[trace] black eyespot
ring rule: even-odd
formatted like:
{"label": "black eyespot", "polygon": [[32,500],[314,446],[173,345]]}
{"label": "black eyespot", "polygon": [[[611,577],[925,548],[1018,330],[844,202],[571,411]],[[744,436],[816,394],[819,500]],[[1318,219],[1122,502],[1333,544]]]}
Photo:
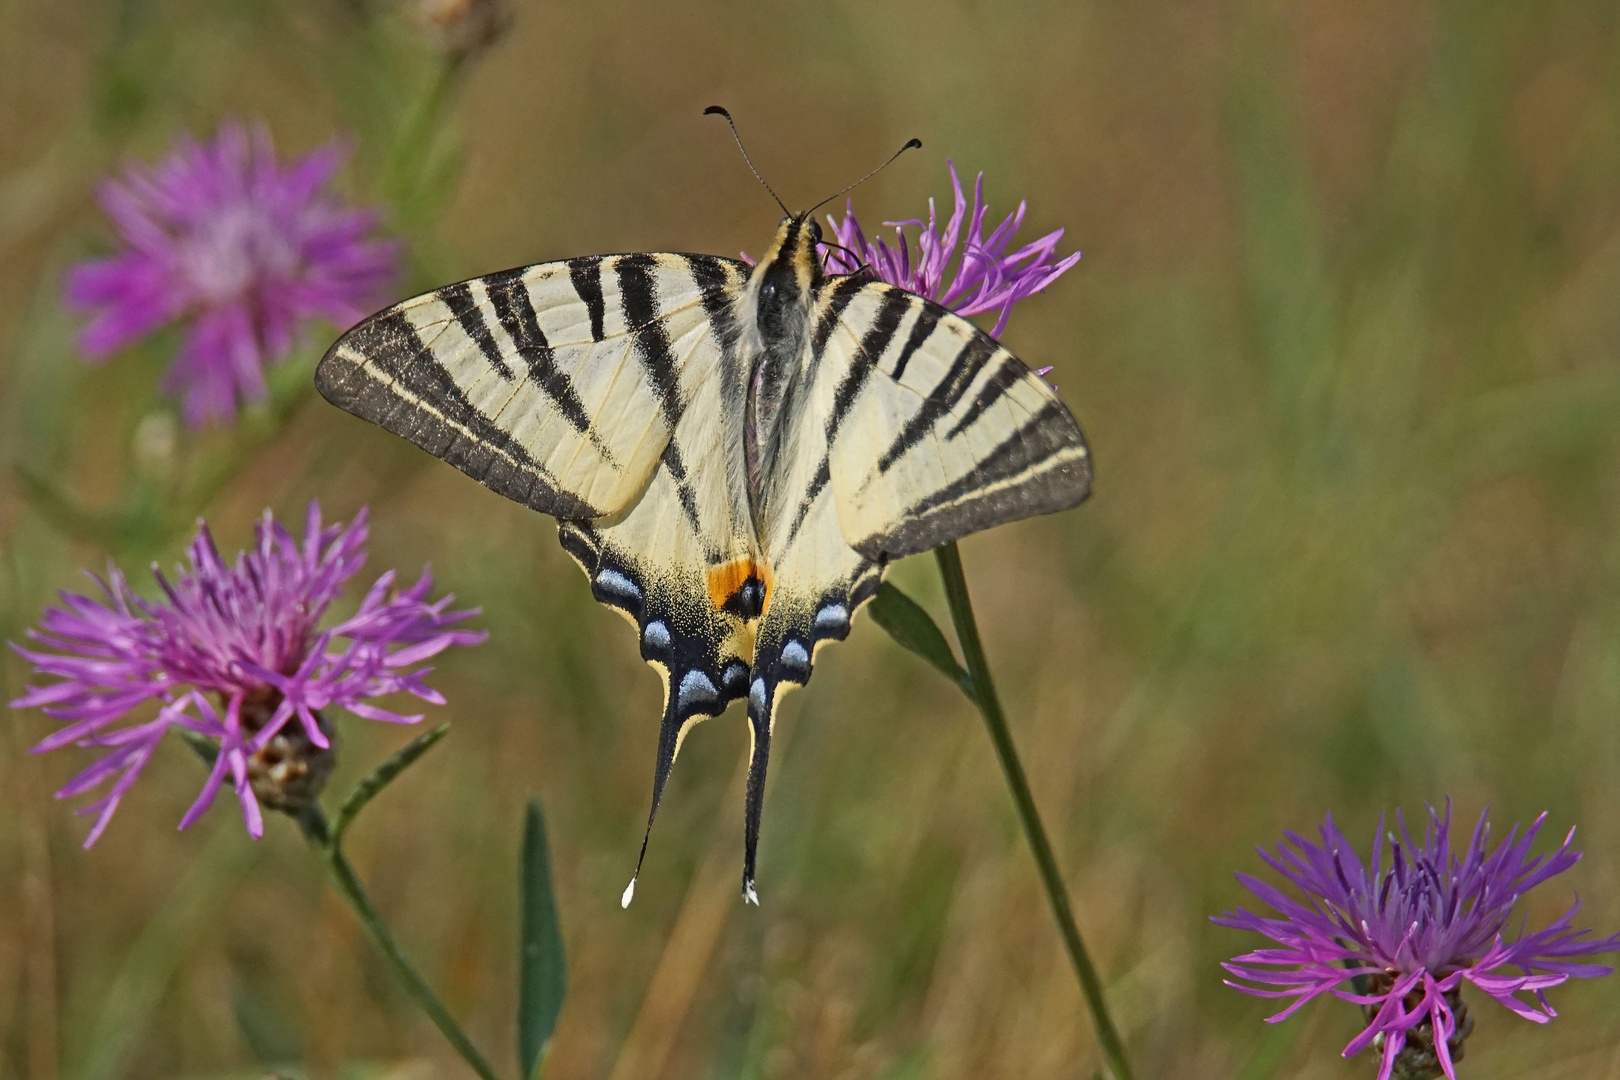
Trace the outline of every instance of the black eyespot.
{"label": "black eyespot", "polygon": [[820,243],[822,240],[822,230],[818,223],[814,220],[808,221],[808,229],[813,243]]}
{"label": "black eyespot", "polygon": [[766,586],[758,576],[750,575],[725,601],[722,610],[734,615],[746,621],[756,620],[761,617],[766,596]]}

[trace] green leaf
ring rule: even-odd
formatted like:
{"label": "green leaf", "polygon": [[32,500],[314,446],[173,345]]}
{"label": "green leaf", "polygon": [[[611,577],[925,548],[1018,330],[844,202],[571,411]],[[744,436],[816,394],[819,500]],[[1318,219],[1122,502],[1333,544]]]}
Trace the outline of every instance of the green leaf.
{"label": "green leaf", "polygon": [[921,657],[954,682],[971,698],[974,693],[971,677],[958,663],[945,637],[926,610],[895,586],[884,582],[868,608],[874,619],[898,644]]}
{"label": "green leaf", "polygon": [[539,800],[530,798],[526,810],[520,872],[521,931],[519,964],[518,1049],[522,1080],[536,1080],[566,995],[566,963],[551,875],[546,833]]}
{"label": "green leaf", "polygon": [[393,755],[360,781],[342,805],[331,830],[331,844],[335,846],[340,843],[344,832],[363,807],[406,769],[440,741],[449,729],[449,724],[443,724],[415,739]]}

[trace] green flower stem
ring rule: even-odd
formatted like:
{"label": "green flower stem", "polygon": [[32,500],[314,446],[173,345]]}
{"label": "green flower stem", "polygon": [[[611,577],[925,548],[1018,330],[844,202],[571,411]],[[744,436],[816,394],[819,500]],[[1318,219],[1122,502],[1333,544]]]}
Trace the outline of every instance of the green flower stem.
{"label": "green flower stem", "polygon": [[325,818],[319,807],[312,807],[299,818],[306,835],[320,852],[330,872],[334,886],[354,912],[362,926],[389,962],[410,996],[433,1022],[458,1054],[482,1080],[499,1080],[496,1073],[401,949],[388,926],[370,899],[338,841],[333,839]]}
{"label": "green flower stem", "polygon": [[957,546],[954,542],[935,550],[952,619],[972,684],[974,701],[983,717],[1005,775],[1027,839],[1038,866],[1043,885],[1093,1019],[1103,1056],[1116,1080],[1133,1080],[1120,1036],[1107,1009],[1101,982],[1081,937],[1051,844],[1043,827],[991,677],[979,635]]}

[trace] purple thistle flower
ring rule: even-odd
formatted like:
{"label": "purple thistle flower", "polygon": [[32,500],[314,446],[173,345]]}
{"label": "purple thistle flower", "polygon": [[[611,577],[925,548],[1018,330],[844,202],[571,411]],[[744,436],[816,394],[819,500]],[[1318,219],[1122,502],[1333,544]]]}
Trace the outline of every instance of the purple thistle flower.
{"label": "purple thistle flower", "polygon": [[[433,579],[426,570],[410,588],[399,590],[392,569],[377,579],[352,617],[322,631],[320,619],[364,561],[368,532],[364,508],[349,525],[322,526],[320,507],[310,502],[302,545],[266,512],[256,528],[256,545],[228,566],[203,522],[188,552],[190,567],[178,569],[173,582],[153,567],[165,599],[150,602],[136,596],[116,566],[100,584],[104,598],[62,593],[62,607],[49,607],[30,637],[40,648],[12,647],[55,683],[31,687],[12,707],[36,707],[65,725],[34,748],[37,753],[73,744],[109,751],[57,792],[57,798],[70,798],[112,781],[105,795],[77,812],[98,814],[84,846],[93,844],[171,726],[217,741],[219,750],[203,791],[179,824],[184,829],[208,809],[228,770],[251,836],[263,835],[260,802],[295,814],[315,799],[335,759],[323,710],[336,706],[367,719],[407,724],[421,720],[369,704],[370,699],[403,691],[437,705],[446,699],[422,680],[432,670],[420,663],[451,645],[478,644],[486,634],[449,628],[477,611],[446,611],[451,596],[428,602]],[[119,725],[130,711],[149,700],[159,705],[155,718]]]}
{"label": "purple thistle flower", "polygon": [[1223,965],[1235,977],[1258,986],[1227,980],[1227,984],[1254,996],[1295,999],[1269,1022],[1280,1021],[1325,992],[1363,1007],[1368,1026],[1344,1048],[1346,1058],[1372,1044],[1382,1052],[1379,1080],[1387,1080],[1398,1065],[1403,1075],[1454,1076],[1453,1064],[1472,1025],[1460,995],[1464,980],[1518,1015],[1542,1024],[1556,1015],[1543,991],[1572,977],[1588,978],[1611,974],[1612,968],[1575,959],[1620,949],[1620,936],[1585,941],[1591,931],[1570,929],[1579,901],[1545,929],[1504,940],[1503,931],[1521,895],[1572,867],[1582,856],[1570,850],[1573,828],[1555,853],[1530,856],[1531,847],[1547,816],[1543,813],[1521,837],[1516,825],[1503,844],[1488,852],[1489,828],[1483,813],[1465,850],[1452,851],[1450,802],[1442,819],[1430,806],[1422,847],[1414,843],[1399,812],[1400,839],[1390,836],[1390,866],[1384,865],[1382,820],[1365,867],[1329,815],[1320,829],[1320,846],[1289,831],[1274,855],[1260,848],[1261,859],[1305,894],[1305,904],[1244,873],[1237,879],[1282,918],[1266,918],[1241,909],[1213,919],[1217,924],[1260,933],[1282,946],[1248,952]]}
{"label": "purple thistle flower", "polygon": [[[919,219],[883,223],[897,231],[895,247],[891,249],[882,239],[868,241],[848,201],[843,221],[827,217],[837,243],[849,251],[828,246],[823,249],[828,273],[854,273],[863,262],[881,280],[932,299],[964,316],[1000,310],[991,337],[1001,337],[1013,304],[1047,287],[1081,259],[1079,251],[1052,263],[1063,229],[1059,229],[1008,254],[1007,249],[1024,220],[1027,205],[1024,201],[985,238],[982,232],[988,209],[983,200],[983,174],[976,179],[971,215],[953,162],[948,162],[954,193],[954,211],[941,232],[932,198],[926,225]],[[904,229],[914,226],[919,232],[915,255]],[[960,243],[961,253],[948,286],[945,279]]]}
{"label": "purple thistle flower", "polygon": [[183,394],[185,416],[192,425],[234,418],[238,402],[265,398],[264,364],[289,356],[301,323],[315,316],[346,329],[386,299],[385,290],[395,273],[396,243],[368,238],[378,221],[375,212],[350,210],[322,193],[343,159],[342,147],[334,142],[286,168],[279,166],[267,128],[225,124],[211,145],[183,138],[169,158],[157,167],[130,165],[121,181],[105,181],[98,198],[129,248],[118,255],[79,263],[66,275],[66,302],[92,315],[79,337],[80,348],[92,359],[101,359],[177,320],[190,328],[164,383],[165,392]]}

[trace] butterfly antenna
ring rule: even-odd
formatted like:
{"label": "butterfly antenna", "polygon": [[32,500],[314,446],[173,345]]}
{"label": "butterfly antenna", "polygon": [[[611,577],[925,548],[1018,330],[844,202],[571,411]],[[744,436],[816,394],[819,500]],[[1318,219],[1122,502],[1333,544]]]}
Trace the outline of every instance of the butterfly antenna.
{"label": "butterfly antenna", "polygon": [[806,218],[822,206],[848,193],[882,171],[909,149],[921,149],[922,143],[917,137],[909,140],[884,163],[844,189],[823,200],[806,212]]}
{"label": "butterfly antenna", "polygon": [[729,112],[721,106],[715,105],[705,109],[703,115],[719,115],[723,117],[730,127],[737,145],[749,168],[782,210],[785,216],[793,216],[780,198],[765,180],[751,160],[741,140],[734,121]]}

